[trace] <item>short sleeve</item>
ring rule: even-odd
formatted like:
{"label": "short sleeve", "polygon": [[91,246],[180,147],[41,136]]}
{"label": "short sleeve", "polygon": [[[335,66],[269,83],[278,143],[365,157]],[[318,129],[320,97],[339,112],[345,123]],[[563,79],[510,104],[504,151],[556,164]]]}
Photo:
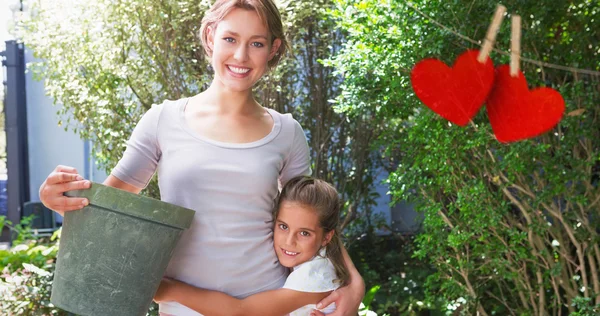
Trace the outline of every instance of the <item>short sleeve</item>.
{"label": "short sleeve", "polygon": [[145,188],[154,174],[161,156],[161,152],[157,137],[158,124],[161,112],[164,104],[154,105],[144,114],[136,126],[130,138],[127,143],[127,147],[121,159],[111,173],[113,175],[122,181],[139,188]]}
{"label": "short sleeve", "polygon": [[335,268],[329,259],[317,256],[312,260],[302,264],[294,269],[287,278],[283,288],[294,290],[302,292],[319,293],[333,291],[339,287],[339,283],[336,282],[337,277],[335,272]]}
{"label": "short sleeve", "polygon": [[307,140],[301,125],[288,114],[286,119],[290,120],[293,125],[293,136],[289,153],[286,157],[283,168],[280,175],[280,179],[282,186],[294,177],[302,175],[311,175],[310,158]]}

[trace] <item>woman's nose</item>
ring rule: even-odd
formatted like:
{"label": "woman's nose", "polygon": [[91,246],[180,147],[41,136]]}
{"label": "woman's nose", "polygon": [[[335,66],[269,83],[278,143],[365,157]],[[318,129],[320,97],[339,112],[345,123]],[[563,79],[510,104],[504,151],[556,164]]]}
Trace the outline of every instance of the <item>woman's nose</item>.
{"label": "woman's nose", "polygon": [[248,58],[248,47],[245,45],[239,45],[236,50],[234,56],[235,59],[239,61],[246,61]]}

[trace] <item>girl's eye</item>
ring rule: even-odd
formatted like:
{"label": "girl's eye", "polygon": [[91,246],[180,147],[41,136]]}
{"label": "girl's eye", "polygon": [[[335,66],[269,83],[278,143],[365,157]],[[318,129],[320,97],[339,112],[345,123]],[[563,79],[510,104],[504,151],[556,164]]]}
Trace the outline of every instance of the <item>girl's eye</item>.
{"label": "girl's eye", "polygon": [[260,48],[260,47],[264,47],[264,44],[259,42],[254,42],[253,41],[252,46]]}
{"label": "girl's eye", "polygon": [[230,37],[228,37],[224,38],[225,41],[231,43],[233,43],[235,40],[234,39]]}
{"label": "girl's eye", "polygon": [[279,228],[283,230],[286,230],[287,228],[288,227],[284,224],[279,224]]}
{"label": "girl's eye", "polygon": [[310,233],[306,231],[302,231],[301,233],[300,231],[301,236],[305,237],[309,237],[310,235]]}

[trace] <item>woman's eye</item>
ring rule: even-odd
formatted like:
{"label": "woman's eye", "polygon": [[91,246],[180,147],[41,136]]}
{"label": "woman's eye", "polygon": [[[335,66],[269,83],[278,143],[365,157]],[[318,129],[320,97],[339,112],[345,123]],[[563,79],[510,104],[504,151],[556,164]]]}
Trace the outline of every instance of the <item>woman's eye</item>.
{"label": "woman's eye", "polygon": [[307,237],[310,236],[310,233],[306,231],[302,231],[301,233],[300,231],[301,236]]}
{"label": "woman's eye", "polygon": [[286,230],[287,228],[288,227],[284,224],[279,224],[279,228],[283,230]]}
{"label": "woman's eye", "polygon": [[252,46],[257,47],[264,47],[264,44],[259,42],[254,42],[253,41]]}
{"label": "woman's eye", "polygon": [[227,37],[223,39],[227,42],[233,43],[235,41],[234,39],[230,37]]}

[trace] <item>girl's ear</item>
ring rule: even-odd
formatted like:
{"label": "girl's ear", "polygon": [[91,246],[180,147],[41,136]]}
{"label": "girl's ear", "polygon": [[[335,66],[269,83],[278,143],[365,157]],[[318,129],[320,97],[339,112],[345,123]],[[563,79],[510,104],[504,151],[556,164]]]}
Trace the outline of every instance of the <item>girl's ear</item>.
{"label": "girl's ear", "polygon": [[326,246],[331,240],[335,232],[335,230],[331,230],[331,231],[325,234],[323,238],[322,247]]}
{"label": "girl's ear", "polygon": [[278,39],[275,39],[272,45],[271,50],[269,56],[269,61],[273,59],[277,53],[281,45],[281,39],[277,38]]}

